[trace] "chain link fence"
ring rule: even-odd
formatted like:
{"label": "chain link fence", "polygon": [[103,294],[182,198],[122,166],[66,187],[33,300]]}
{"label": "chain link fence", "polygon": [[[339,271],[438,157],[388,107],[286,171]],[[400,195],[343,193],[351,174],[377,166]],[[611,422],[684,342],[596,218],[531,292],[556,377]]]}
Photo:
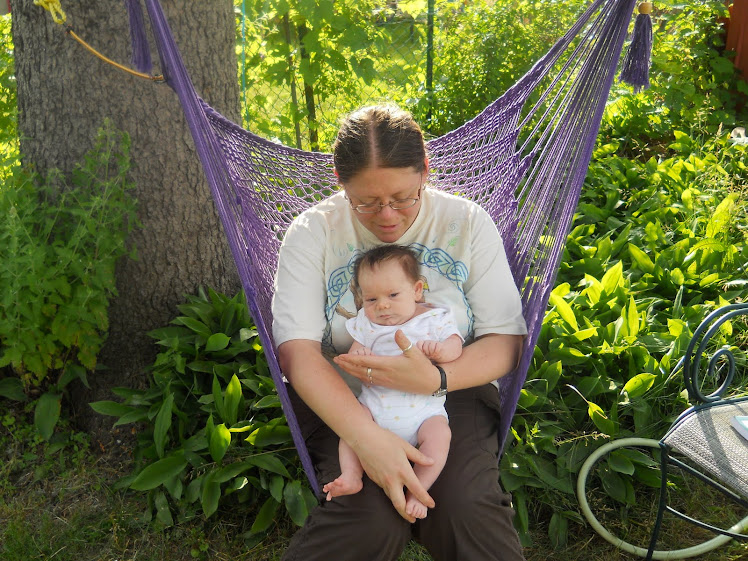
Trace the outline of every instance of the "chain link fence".
{"label": "chain link fence", "polygon": [[454,1],[425,0],[421,2],[404,2],[390,1],[380,7],[353,9],[341,15],[337,13],[322,21],[290,11],[284,14],[249,10],[244,2],[238,13],[239,74],[241,83],[243,124],[248,130],[297,148],[328,151],[342,115],[362,105],[387,101],[411,108],[427,99],[432,89],[434,14],[440,7],[456,5]]}

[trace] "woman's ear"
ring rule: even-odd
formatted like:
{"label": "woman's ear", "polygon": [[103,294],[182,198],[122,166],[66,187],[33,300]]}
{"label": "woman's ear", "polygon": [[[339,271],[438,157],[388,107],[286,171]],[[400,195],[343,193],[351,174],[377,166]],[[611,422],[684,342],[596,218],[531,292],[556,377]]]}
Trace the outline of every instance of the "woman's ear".
{"label": "woman's ear", "polygon": [[337,179],[338,178],[339,180],[339,174],[336,168],[333,168],[333,171]]}

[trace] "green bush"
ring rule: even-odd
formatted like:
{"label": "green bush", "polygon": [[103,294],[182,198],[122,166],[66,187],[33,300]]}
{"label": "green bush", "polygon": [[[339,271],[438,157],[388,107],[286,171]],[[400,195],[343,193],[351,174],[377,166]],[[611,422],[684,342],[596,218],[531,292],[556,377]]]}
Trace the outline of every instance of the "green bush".
{"label": "green bush", "polygon": [[618,139],[626,153],[634,157],[646,157],[661,152],[670,141],[674,130],[683,130],[690,135],[715,134],[722,128],[729,130],[743,122],[737,112],[748,98],[748,83],[741,79],[737,70],[724,52],[725,36],[721,21],[727,17],[727,4],[718,0],[672,5],[659,2],[653,15],[653,49],[650,76],[651,88],[637,95],[626,95],[631,89],[621,84],[614,87],[613,100],[607,107],[601,130],[602,139]]}
{"label": "green bush", "polygon": [[197,296],[191,296],[179,309],[182,314],[169,326],[149,333],[162,349],[150,371],[150,388],[143,390],[119,388],[113,390],[124,402],[104,401],[90,404],[98,413],[119,417],[114,426],[140,422],[136,472],[122,482],[132,489],[149,492],[149,517],[154,511],[157,520],[166,525],[195,516],[200,509],[206,517],[212,516],[221,505],[244,503],[261,505],[250,531],[251,535],[259,537],[271,526],[280,506],[284,505],[293,522],[301,526],[316,499],[304,482],[304,475],[255,329],[249,316],[243,294],[230,298],[210,290],[207,295],[201,290]]}
{"label": "green bush", "polygon": [[[748,236],[746,146],[731,145],[726,135],[698,141],[678,130],[668,149],[677,155],[666,159],[641,162],[616,156],[618,144],[600,146],[591,165],[586,185],[569,238],[513,426],[514,441],[502,460],[502,482],[515,496],[521,530],[527,533],[531,507],[550,516],[550,539],[559,546],[566,543],[569,521],[581,521],[573,491],[577,471],[590,452],[610,439],[628,436],[659,437],[686,405],[681,375],[672,373],[698,323],[714,308],[748,297],[745,265],[748,261]],[[614,462],[602,483],[613,501],[631,505],[636,499],[632,478],[644,484],[652,484],[650,467],[642,460]],[[733,322],[725,324],[714,343],[730,345],[747,326]],[[733,346],[739,367],[746,373],[746,352]]]}
{"label": "green bush", "polygon": [[43,437],[49,440],[58,418],[64,389],[74,379],[85,380],[97,365],[97,355],[108,333],[108,300],[116,294],[114,271],[116,260],[130,252],[126,244],[127,235],[135,224],[135,200],[129,195],[133,185],[127,181],[129,140],[125,134],[116,132],[108,125],[101,129],[92,149],[66,182],[59,172],[51,172],[45,181],[16,167],[0,189],[0,213],[5,217],[0,226],[0,397],[22,400],[42,393],[36,409],[36,425]]}
{"label": "green bush", "polygon": [[439,2],[435,47],[434,91],[431,97],[422,96],[412,109],[418,120],[426,126],[432,135],[441,135],[453,130],[477,115],[525,74],[536,61],[541,58],[583,11],[587,1],[571,0],[551,5],[535,0],[518,0],[510,2],[497,2],[489,0],[480,0],[467,3],[457,2]]}
{"label": "green bush", "polygon": [[16,86],[13,53],[13,47],[10,30],[11,24],[10,17],[0,17],[0,181],[6,181],[8,173],[17,159],[18,155]]}

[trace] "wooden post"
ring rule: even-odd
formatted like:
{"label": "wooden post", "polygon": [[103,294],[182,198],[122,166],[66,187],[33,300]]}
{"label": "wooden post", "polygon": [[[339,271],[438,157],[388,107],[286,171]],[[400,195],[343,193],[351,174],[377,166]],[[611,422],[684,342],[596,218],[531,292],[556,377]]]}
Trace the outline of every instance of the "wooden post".
{"label": "wooden post", "polygon": [[748,80],[748,0],[734,0],[733,4],[729,7],[730,13],[730,18],[727,32],[726,49],[736,53],[733,61],[735,65],[742,73],[743,79]]}

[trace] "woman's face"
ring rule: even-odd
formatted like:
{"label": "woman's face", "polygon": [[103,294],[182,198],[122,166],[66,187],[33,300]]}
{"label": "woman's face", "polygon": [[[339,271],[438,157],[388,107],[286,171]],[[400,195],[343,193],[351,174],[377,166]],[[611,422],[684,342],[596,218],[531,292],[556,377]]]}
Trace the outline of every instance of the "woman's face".
{"label": "woman's face", "polygon": [[387,204],[406,199],[419,199],[412,207],[396,210],[384,205],[377,213],[362,213],[356,210],[351,210],[358,221],[381,241],[387,243],[394,243],[408,230],[415,220],[421,207],[420,195],[423,183],[426,179],[427,171],[419,172],[414,168],[381,168],[369,167],[358,173],[343,186],[352,206],[375,204]]}

